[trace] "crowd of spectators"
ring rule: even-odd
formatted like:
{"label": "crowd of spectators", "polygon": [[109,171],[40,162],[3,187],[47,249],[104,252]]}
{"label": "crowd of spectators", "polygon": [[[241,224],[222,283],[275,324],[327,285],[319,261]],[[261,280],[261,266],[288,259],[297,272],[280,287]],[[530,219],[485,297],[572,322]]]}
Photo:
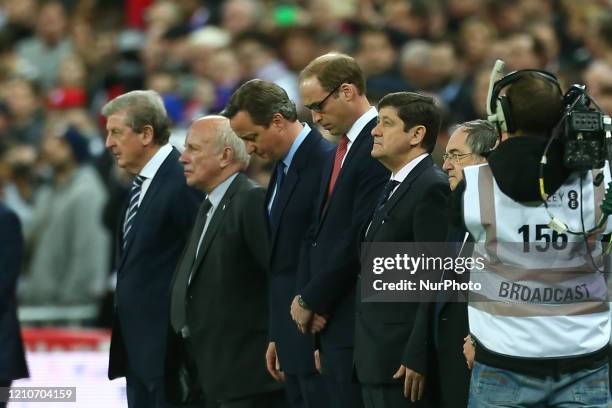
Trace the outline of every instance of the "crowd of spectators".
{"label": "crowd of spectators", "polygon": [[[453,124],[486,117],[485,105],[490,72],[494,59],[504,59],[507,70],[532,68],[545,69],[557,75],[566,90],[571,83],[583,83],[605,112],[612,113],[612,9],[608,0],[360,0],[345,1],[321,0],[266,1],[262,0],[63,0],[2,0],[0,4],[0,198],[20,216],[26,238],[28,254],[19,293],[22,304],[41,305],[100,304],[113,277],[109,266],[114,252],[108,241],[117,224],[130,181],[104,149],[105,137],[99,109],[112,98],[134,89],[153,89],[161,94],[173,123],[172,142],[181,147],[187,127],[197,117],[220,112],[237,86],[253,77],[272,81],[283,87],[297,104],[304,122],[311,120],[298,98],[297,75],[314,57],[333,50],[353,55],[367,76],[367,96],[373,104],[390,91],[417,91],[433,95],[444,109],[444,124],[437,151],[438,160],[447,140],[446,130]],[[268,181],[269,171],[255,157],[248,172],[265,186]],[[87,175],[78,179],[84,188],[72,187],[72,198],[61,195],[82,171]],[[45,213],[55,213],[64,225],[54,227]],[[86,214],[80,214],[79,200],[88,204]],[[91,256],[85,251],[94,248],[104,256]],[[88,223],[81,222],[79,216],[96,220]],[[107,320],[102,312],[100,325]],[[84,241],[83,234],[94,238]],[[96,173],[81,170],[95,168]]]}

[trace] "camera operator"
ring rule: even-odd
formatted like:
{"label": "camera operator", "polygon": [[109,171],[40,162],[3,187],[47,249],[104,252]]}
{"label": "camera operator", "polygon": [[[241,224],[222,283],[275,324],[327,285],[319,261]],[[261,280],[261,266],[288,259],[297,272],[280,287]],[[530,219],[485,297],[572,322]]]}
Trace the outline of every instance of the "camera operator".
{"label": "camera operator", "polygon": [[[470,385],[469,407],[528,406],[572,406],[607,407],[610,399],[608,380],[608,344],[610,333],[608,303],[599,298],[605,296],[605,283],[591,260],[601,258],[585,249],[586,235],[571,232],[592,227],[601,211],[599,206],[610,178],[608,168],[578,172],[565,167],[563,159],[564,141],[554,139],[547,152],[541,175],[540,162],[555,127],[563,116],[564,106],[562,91],[553,75],[540,71],[526,70],[508,74],[491,87],[489,120],[497,122],[502,142],[488,157],[488,163],[464,168],[464,180],[455,188],[456,200],[461,199],[460,220],[484,251],[487,261],[485,270],[488,286],[486,294],[471,295],[468,310],[471,335],[477,349]],[[552,291],[575,280],[586,285],[571,293],[573,301],[566,299],[548,301],[537,296],[521,298],[505,288],[521,288],[514,293],[538,293],[542,290]],[[596,233],[608,233],[610,228],[606,226]],[[556,221],[562,220],[567,224],[550,222],[553,215]],[[546,207],[541,196],[548,198]],[[547,195],[541,192],[540,183]],[[589,294],[584,289],[593,288]]]}

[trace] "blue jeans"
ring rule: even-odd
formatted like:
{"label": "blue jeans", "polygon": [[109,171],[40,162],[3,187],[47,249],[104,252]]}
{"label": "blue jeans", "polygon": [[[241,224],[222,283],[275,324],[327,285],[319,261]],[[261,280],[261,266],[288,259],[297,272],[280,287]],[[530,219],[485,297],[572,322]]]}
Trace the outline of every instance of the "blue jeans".
{"label": "blue jeans", "polygon": [[535,377],[492,367],[476,362],[473,367],[470,385],[468,408],[509,407],[520,408],[577,407],[607,408],[610,401],[610,394],[608,376],[609,369],[607,364],[595,369],[585,369],[572,373],[562,374],[556,377]]}

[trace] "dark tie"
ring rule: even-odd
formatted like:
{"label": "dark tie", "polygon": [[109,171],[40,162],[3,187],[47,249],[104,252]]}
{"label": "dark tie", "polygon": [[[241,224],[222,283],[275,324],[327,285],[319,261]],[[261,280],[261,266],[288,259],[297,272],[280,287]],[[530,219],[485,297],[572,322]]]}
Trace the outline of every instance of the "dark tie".
{"label": "dark tie", "polygon": [[381,196],[378,202],[376,207],[376,211],[377,211],[381,210],[389,199],[392,193],[395,189],[400,183],[400,182],[396,180],[390,179],[387,183],[384,188]]}
{"label": "dark tie", "polygon": [[269,213],[270,217],[270,221],[275,220],[278,216],[277,211],[278,213],[278,206],[280,194],[280,190],[285,177],[285,165],[281,160],[277,164],[276,168],[275,187],[275,191],[273,201]]}
{"label": "dark tie", "polygon": [[186,338],[188,334],[188,329],[186,329],[186,295],[190,277],[192,274],[202,233],[206,224],[207,215],[212,205],[207,198],[201,205],[190,239],[188,248],[181,263],[172,289],[171,302],[171,318],[172,326]]}
{"label": "dark tie", "polygon": [[127,243],[127,239],[131,230],[133,226],[138,209],[141,192],[142,185],[145,179],[145,177],[139,175],[134,178],[130,192],[129,198],[129,202],[124,221],[122,232],[122,236],[123,242],[122,246],[124,250]]}
{"label": "dark tie", "polygon": [[389,199],[391,195],[394,190],[401,182],[391,179],[390,179],[385,186],[379,199],[376,204],[376,206],[369,224],[366,230],[366,237],[368,237],[368,234],[373,223],[375,222],[377,223],[381,221],[380,218],[383,214],[382,211],[386,203]]}
{"label": "dark tie", "polygon": [[201,216],[202,217],[201,224],[199,223],[197,224],[200,232],[200,236],[199,236],[195,254],[194,259],[194,263],[197,256],[198,256],[203,239],[204,228],[206,225],[207,217],[209,212],[212,207],[212,204],[208,198],[206,198],[202,206],[202,210],[203,212]]}

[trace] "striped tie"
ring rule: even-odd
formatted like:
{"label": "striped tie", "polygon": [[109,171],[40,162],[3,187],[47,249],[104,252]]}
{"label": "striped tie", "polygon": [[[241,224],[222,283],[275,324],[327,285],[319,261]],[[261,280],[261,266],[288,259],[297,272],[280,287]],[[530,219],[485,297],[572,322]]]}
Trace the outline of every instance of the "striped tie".
{"label": "striped tie", "polygon": [[142,184],[145,179],[145,177],[138,175],[133,181],[132,187],[130,193],[130,199],[123,226],[123,249],[125,249],[129,232],[130,232],[133,225],[135,216],[137,213],[139,205],[139,201],[141,190]]}

